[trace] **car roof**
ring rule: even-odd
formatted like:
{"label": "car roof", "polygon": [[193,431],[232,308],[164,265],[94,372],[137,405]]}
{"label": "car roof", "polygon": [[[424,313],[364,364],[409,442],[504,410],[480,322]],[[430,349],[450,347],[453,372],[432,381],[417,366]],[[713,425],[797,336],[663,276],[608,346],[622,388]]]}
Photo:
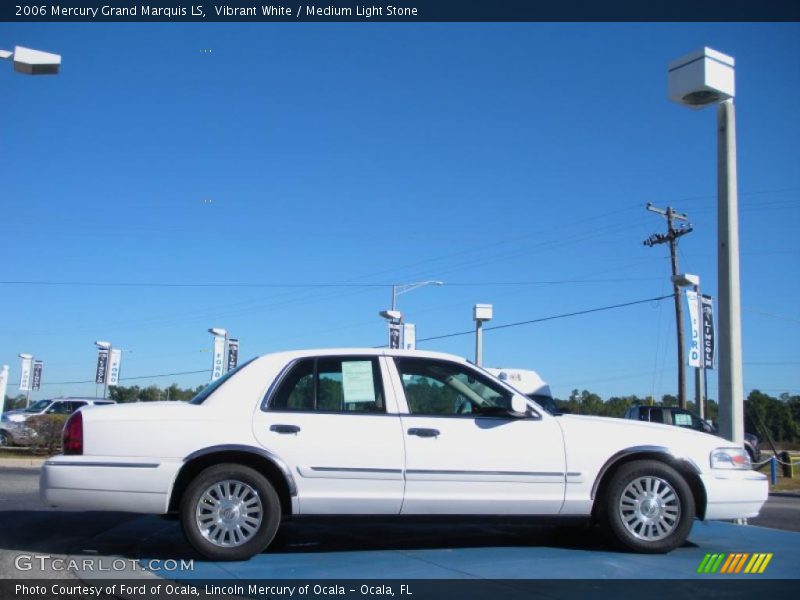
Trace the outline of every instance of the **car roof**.
{"label": "car roof", "polygon": [[463,357],[447,353],[419,350],[408,350],[381,348],[357,347],[336,347],[332,348],[322,348],[275,352],[264,355],[260,358],[270,357],[290,360],[295,358],[304,357],[350,355],[373,356],[413,357],[432,358],[472,364]]}

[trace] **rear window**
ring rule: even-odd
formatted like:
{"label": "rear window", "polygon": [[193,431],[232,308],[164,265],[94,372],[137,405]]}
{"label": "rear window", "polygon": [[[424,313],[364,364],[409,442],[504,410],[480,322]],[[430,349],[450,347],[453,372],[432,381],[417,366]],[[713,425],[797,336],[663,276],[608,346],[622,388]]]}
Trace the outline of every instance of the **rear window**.
{"label": "rear window", "polygon": [[255,357],[240,365],[235,369],[229,371],[224,375],[215,381],[211,383],[202,390],[194,397],[188,403],[197,405],[201,404],[211,395],[223,385],[236,373],[255,360]]}

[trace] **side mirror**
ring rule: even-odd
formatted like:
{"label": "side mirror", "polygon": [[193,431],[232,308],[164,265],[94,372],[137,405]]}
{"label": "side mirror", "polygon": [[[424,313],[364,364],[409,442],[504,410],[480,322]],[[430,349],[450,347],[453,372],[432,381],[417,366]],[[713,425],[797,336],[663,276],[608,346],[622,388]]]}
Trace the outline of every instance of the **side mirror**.
{"label": "side mirror", "polygon": [[509,412],[512,416],[519,417],[523,417],[527,416],[528,412],[528,404],[526,399],[522,396],[514,394],[511,400],[511,404]]}

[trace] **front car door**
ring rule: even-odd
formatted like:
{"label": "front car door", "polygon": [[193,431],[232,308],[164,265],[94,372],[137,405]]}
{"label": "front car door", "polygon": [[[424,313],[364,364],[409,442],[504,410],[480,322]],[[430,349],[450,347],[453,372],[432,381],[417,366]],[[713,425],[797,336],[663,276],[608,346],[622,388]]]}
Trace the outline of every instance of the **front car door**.
{"label": "front car door", "polygon": [[399,514],[403,492],[403,442],[400,422],[393,396],[384,391],[382,372],[384,361],[378,356],[333,355],[310,357],[294,361],[254,417],[254,432],[261,445],[283,459],[289,466],[297,484],[300,514]]}
{"label": "front car door", "polygon": [[508,412],[514,392],[471,365],[438,359],[412,356],[398,356],[388,360],[387,366],[396,368],[391,374],[401,411],[402,430],[406,451],[406,486],[402,509],[402,514],[558,514],[563,504],[566,478],[563,436],[554,416],[530,410],[525,418],[510,416]]}

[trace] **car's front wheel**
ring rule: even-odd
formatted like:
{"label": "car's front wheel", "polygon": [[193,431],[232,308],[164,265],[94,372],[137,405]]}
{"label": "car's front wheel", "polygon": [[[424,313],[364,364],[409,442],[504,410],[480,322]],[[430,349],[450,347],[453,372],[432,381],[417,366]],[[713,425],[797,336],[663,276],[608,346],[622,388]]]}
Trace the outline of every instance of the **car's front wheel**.
{"label": "car's front wheel", "polygon": [[281,520],[281,509],[278,494],[265,476],[250,467],[227,463],[212,466],[202,471],[189,485],[183,495],[180,508],[182,528],[190,544],[202,555],[213,560],[245,560],[267,548],[274,538]]}
{"label": "car's front wheel", "polygon": [[625,464],[615,472],[605,490],[603,501],[603,518],[605,527],[614,542],[626,550],[648,553],[666,553],[683,544],[691,529],[695,512],[694,500],[690,488],[679,472],[665,463],[651,460],[640,460]]}
{"label": "car's front wheel", "polygon": [[12,441],[10,436],[4,431],[0,430],[0,447],[7,447],[12,445]]}

